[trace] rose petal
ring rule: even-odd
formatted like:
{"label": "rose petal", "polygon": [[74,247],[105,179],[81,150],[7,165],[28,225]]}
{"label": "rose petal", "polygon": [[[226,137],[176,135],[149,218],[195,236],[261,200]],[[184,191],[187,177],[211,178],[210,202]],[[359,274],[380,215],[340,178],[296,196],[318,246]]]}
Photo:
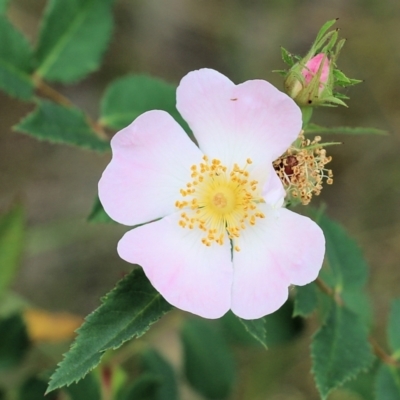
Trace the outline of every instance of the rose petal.
{"label": "rose petal", "polygon": [[300,132],[302,124],[301,111],[292,99],[267,82],[262,80],[249,81],[236,86],[225,76],[211,69],[202,69],[191,72],[182,79],[177,90],[177,108],[192,129],[202,151],[210,157],[219,159],[226,165],[230,167],[234,163],[243,164],[247,158],[252,158],[254,165],[265,167],[283,153],[297,137]]}
{"label": "rose petal", "polygon": [[283,204],[286,193],[284,188],[282,182],[276,173],[276,171],[271,164],[269,173],[268,178],[263,188],[263,197],[267,204],[272,206],[276,208],[281,207]]}
{"label": "rose petal", "polygon": [[255,319],[276,311],[286,300],[288,296],[288,288],[290,284],[304,285],[315,280],[322,265],[325,248],[324,236],[320,228],[310,219],[283,208],[276,210],[266,205],[261,205],[261,209],[266,216],[264,220],[257,220],[256,225],[243,231],[238,241],[240,251],[233,254],[234,273],[232,295],[232,311],[241,318],[250,319]]}
{"label": "rose petal", "polygon": [[115,134],[111,142],[113,157],[103,174],[99,184],[99,195],[102,205],[111,218],[122,224],[135,225],[159,218],[172,213],[176,211],[175,201],[181,198],[180,189],[185,187],[186,183],[192,180],[190,176],[190,166],[201,161],[202,154],[174,119],[167,112],[155,110],[140,115],[131,125]]}
{"label": "rose petal", "polygon": [[159,221],[148,224],[127,232],[118,244],[118,253],[124,260],[141,265],[145,273],[153,285],[169,303],[179,308],[206,318],[219,318],[229,310],[231,301],[232,267],[230,245],[228,239],[223,246],[213,244],[210,248],[201,243],[201,239],[204,234],[200,229],[191,230],[182,228],[178,225],[179,214],[174,214]]}

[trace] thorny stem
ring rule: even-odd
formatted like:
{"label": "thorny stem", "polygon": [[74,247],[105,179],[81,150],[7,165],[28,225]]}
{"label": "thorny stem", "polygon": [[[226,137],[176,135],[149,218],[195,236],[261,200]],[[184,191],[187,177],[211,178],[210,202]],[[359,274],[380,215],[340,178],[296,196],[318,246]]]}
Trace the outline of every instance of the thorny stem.
{"label": "thorny stem", "polygon": [[[384,349],[380,346],[374,337],[370,336],[369,341],[372,347],[374,353],[383,363],[400,368],[400,363],[390,355],[386,353]],[[327,285],[322,279],[318,277],[315,282],[319,289],[326,294],[331,297],[332,297],[335,302],[341,307],[345,305],[342,298],[341,298],[339,293]]]}
{"label": "thorny stem", "polygon": [[[45,97],[52,100],[56,103],[68,108],[75,105],[67,98],[43,81],[39,75],[33,75],[33,79],[36,88],[38,92]],[[90,116],[85,113],[86,118],[88,123],[99,138],[103,140],[108,140],[108,137],[101,124],[93,120]]]}

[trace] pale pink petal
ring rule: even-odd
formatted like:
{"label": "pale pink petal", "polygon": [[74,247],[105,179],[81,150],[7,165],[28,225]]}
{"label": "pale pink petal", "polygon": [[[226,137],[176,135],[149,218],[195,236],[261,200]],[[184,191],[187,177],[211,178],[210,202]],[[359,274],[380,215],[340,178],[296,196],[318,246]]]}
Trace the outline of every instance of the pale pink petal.
{"label": "pale pink petal", "polygon": [[135,225],[159,218],[172,213],[176,211],[175,201],[181,199],[180,191],[191,179],[190,166],[201,162],[202,154],[175,120],[167,112],[155,110],[142,114],[130,125],[116,134],[111,141],[113,156],[111,161],[105,170],[99,183],[99,197],[104,208],[111,218],[122,224]]}
{"label": "pale pink petal", "polygon": [[304,285],[315,280],[322,265],[325,248],[324,236],[320,228],[310,219],[283,208],[277,210],[265,205],[260,207],[266,216],[265,220],[258,220],[255,226],[242,231],[241,235],[237,242],[241,250],[233,253],[234,276],[232,294],[232,311],[241,318],[248,319],[255,319],[276,311],[286,300],[288,296],[288,288],[290,284]]}
{"label": "pale pink petal", "polygon": [[179,215],[175,214],[152,223],[140,227],[126,233],[119,243],[118,252],[123,259],[131,263],[136,263],[142,266],[146,275],[154,286],[168,302],[179,308],[206,318],[219,318],[230,309],[231,302],[232,268],[230,245],[228,239],[223,246],[213,244],[210,248],[201,243],[201,239],[204,234],[200,229],[191,230],[182,228],[178,224]]}
{"label": "pale pink petal", "polygon": [[260,80],[249,81],[236,86],[227,78],[216,71],[207,68],[191,72],[182,79],[177,90],[177,108],[192,129],[202,151],[210,157],[220,159],[225,165],[230,166],[234,163],[242,164],[249,158],[253,159],[253,164],[263,168],[281,155],[292,143],[297,137],[300,132],[302,124],[301,111],[293,100],[266,81]]}
{"label": "pale pink petal", "polygon": [[265,184],[263,188],[263,197],[266,203],[274,207],[282,207],[286,193],[282,183],[271,163],[269,174]]}

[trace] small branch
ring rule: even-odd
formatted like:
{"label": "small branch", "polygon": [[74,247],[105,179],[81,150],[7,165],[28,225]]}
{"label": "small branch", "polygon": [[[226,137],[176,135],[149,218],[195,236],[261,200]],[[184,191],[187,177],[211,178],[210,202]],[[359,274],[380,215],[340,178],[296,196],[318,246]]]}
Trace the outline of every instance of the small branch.
{"label": "small branch", "polygon": [[[374,353],[383,363],[400,368],[400,363],[395,359],[385,352],[385,351],[378,343],[375,338],[369,336],[369,341],[372,347]],[[319,289],[324,293],[331,297],[340,307],[345,305],[343,301],[338,292],[337,292],[326,284],[322,279],[318,277],[315,282]]]}
{"label": "small branch", "polygon": [[388,365],[395,366],[393,367],[400,368],[400,363],[395,359],[386,353],[383,348],[379,345],[375,338],[371,337],[370,336],[369,341],[373,349],[375,355],[383,362]]}
{"label": "small branch", "polygon": [[327,285],[322,279],[318,277],[315,282],[322,292],[323,292],[334,299],[335,302],[340,306],[344,306],[344,303],[341,297],[340,298],[340,294]]}
{"label": "small branch", "polygon": [[[38,93],[56,103],[68,108],[70,107],[74,107],[74,104],[66,97],[57,91],[42,80],[40,76],[34,74],[33,79]],[[100,139],[105,140],[109,140],[107,135],[101,124],[93,120],[90,116],[85,113],[86,120],[92,129]]]}

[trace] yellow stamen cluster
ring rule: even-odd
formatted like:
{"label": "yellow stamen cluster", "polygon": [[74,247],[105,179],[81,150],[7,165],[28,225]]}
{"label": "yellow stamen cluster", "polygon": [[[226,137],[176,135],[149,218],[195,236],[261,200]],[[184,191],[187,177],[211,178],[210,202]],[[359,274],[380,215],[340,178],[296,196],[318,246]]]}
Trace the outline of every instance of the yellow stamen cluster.
{"label": "yellow stamen cluster", "polygon": [[256,207],[258,203],[263,202],[257,180],[251,180],[247,167],[253,162],[248,158],[243,169],[236,163],[230,171],[217,158],[210,161],[205,155],[200,165],[191,165],[191,175],[192,181],[188,183],[185,188],[179,191],[183,199],[175,201],[175,206],[181,210],[179,225],[183,228],[204,230],[203,245],[210,246],[214,241],[222,246],[226,237],[234,242],[233,248],[237,251],[241,250],[236,242],[240,235],[240,231],[244,229],[249,225],[255,225],[258,218],[265,218],[264,214]]}
{"label": "yellow stamen cluster", "polygon": [[332,170],[325,168],[325,165],[331,161],[332,157],[327,157],[325,148],[323,150],[323,144],[318,144],[321,140],[321,136],[316,136],[313,141],[306,139],[302,132],[294,145],[289,148],[285,154],[272,163],[290,198],[295,199],[299,199],[304,206],[310,202],[313,195],[318,195],[321,193],[324,177],[327,184],[333,184],[333,175]]}

